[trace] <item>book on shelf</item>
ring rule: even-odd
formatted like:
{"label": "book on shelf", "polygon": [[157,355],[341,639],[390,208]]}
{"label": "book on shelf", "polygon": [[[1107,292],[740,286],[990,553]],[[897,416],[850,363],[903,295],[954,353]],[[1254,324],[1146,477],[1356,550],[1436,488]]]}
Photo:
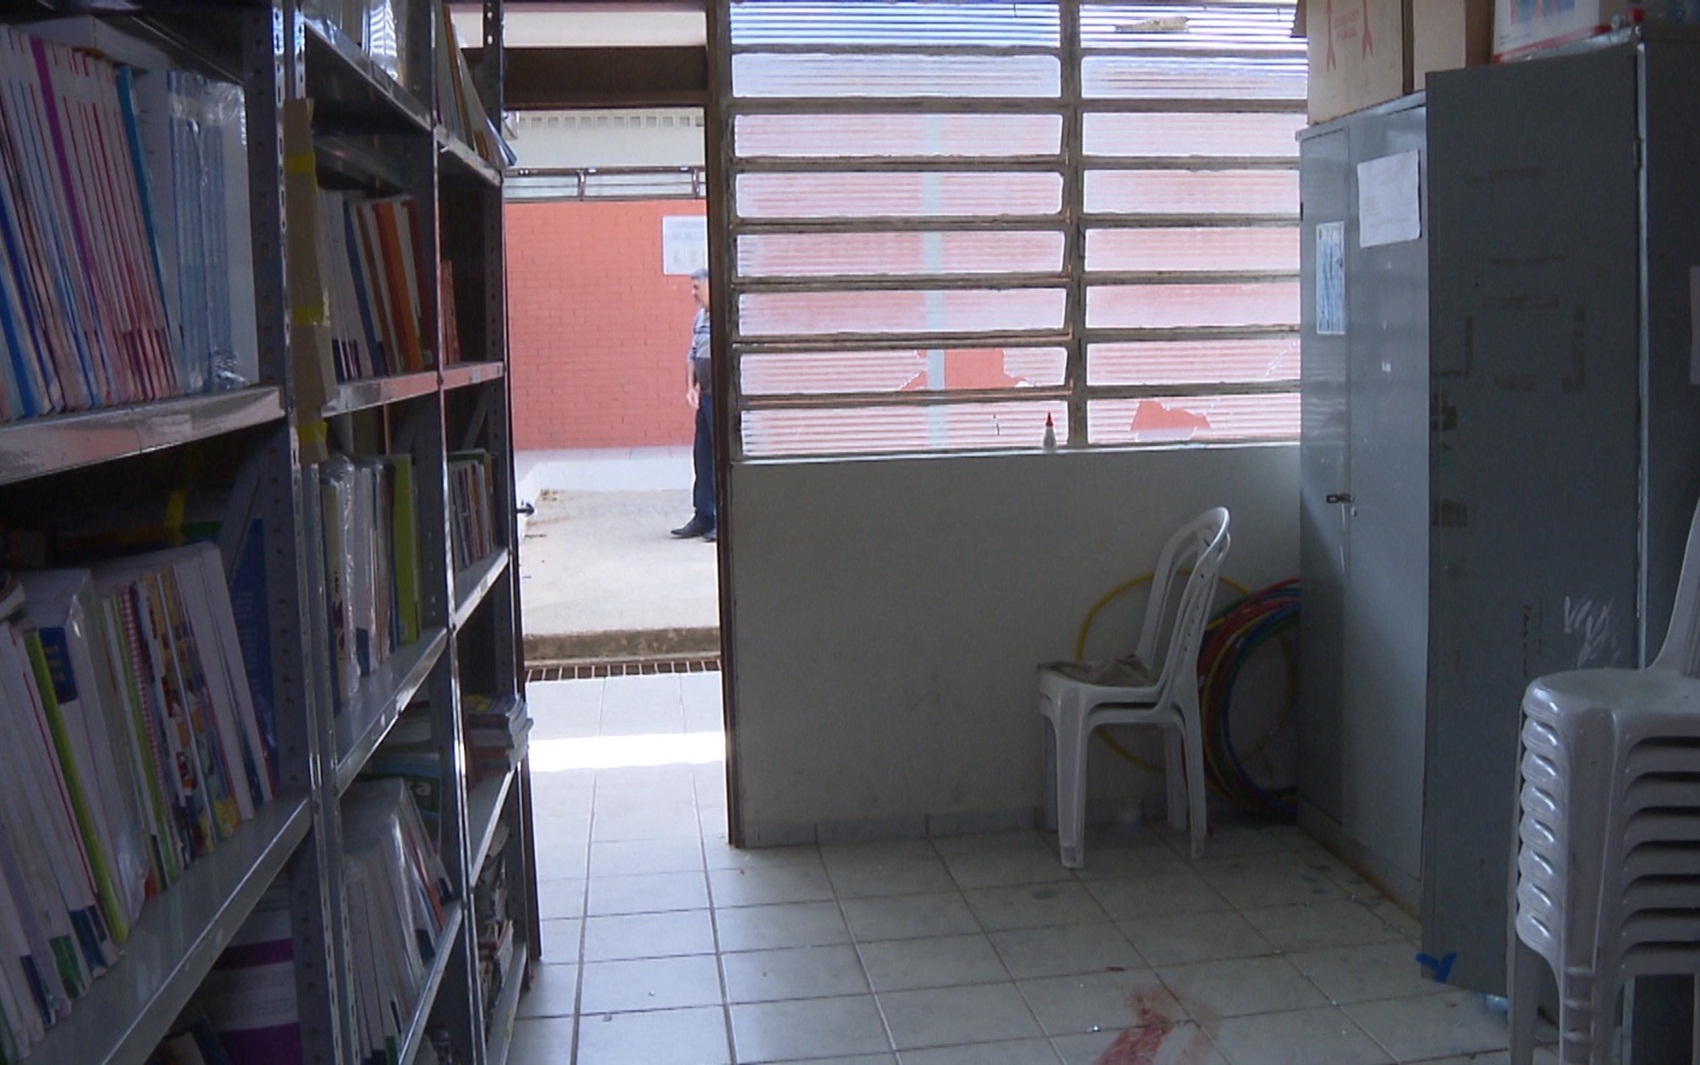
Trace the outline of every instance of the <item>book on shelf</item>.
{"label": "book on shelf", "polygon": [[313,216],[317,237],[311,250],[324,291],[322,322],[327,335],[336,382],[422,371],[433,365],[431,347],[422,331],[423,318],[420,291],[422,237],[417,200],[408,196],[373,198],[356,193],[317,188]]}
{"label": "book on shelf", "polygon": [[303,1056],[296,983],[294,943],[288,894],[281,886],[273,886],[260,899],[205,978],[196,999],[224,1050],[240,1065],[298,1065]]}
{"label": "book on shelf", "polygon": [[488,697],[474,694],[462,694],[462,730],[469,776],[475,782],[491,777],[503,775],[519,765],[526,756],[532,723],[523,700],[512,700],[503,705],[495,705]]}
{"label": "book on shelf", "polygon": [[445,366],[456,365],[462,360],[459,338],[459,321],[456,306],[454,273],[452,261],[444,258],[439,265],[439,298],[438,302],[442,353],[441,363]]}
{"label": "book on shelf", "polygon": [[165,301],[177,347],[178,375],[186,393],[239,387],[259,379],[246,149],[245,102],[242,87],[186,71],[166,69],[137,73],[132,79],[137,118],[132,146],[144,176]]}
{"label": "book on shelf", "polygon": [[427,832],[436,838],[445,784],[441,751],[433,735],[428,704],[420,702],[411,706],[399,718],[363,768],[363,776],[369,779],[390,778],[402,781],[411,793]]}
{"label": "book on shelf", "polygon": [[129,148],[136,122],[128,81],[113,64],[8,27],[0,29],[0,229],[5,254],[0,273],[0,322],[8,357],[0,363],[0,419],[6,420],[160,398],[181,390],[144,191],[145,178]]}
{"label": "book on shelf", "polygon": [[166,890],[193,859],[210,851],[274,794],[275,780],[266,757],[218,549],[209,543],[73,568],[18,573],[23,606],[0,624],[0,704],[13,711],[0,721],[0,1019],[21,1051],[38,1040],[119,956],[148,898]]}
{"label": "book on shelf", "polygon": [[359,780],[343,799],[344,876],[349,908],[352,959],[355,975],[357,1041],[363,1057],[394,1055],[442,943],[451,895],[447,873],[413,803],[411,793],[401,780]]}
{"label": "book on shelf", "polygon": [[482,1008],[488,1021],[502,990],[513,976],[517,923],[513,911],[507,850],[513,838],[508,822],[502,819],[495,827],[484,864],[477,874],[473,890],[473,904]]}
{"label": "book on shelf", "polygon": [[449,5],[439,6],[440,27],[437,36],[436,67],[436,101],[437,119],[454,137],[470,147],[491,166],[503,169],[517,162],[513,150],[501,136],[482,99],[453,23]]}
{"label": "book on shelf", "polygon": [[321,15],[338,29],[344,37],[368,56],[373,64],[396,82],[405,85],[410,74],[406,62],[409,52],[408,43],[412,6],[422,0],[329,0],[320,7]]}
{"label": "book on shelf", "polygon": [[410,456],[369,456],[355,460],[334,452],[319,468],[327,593],[330,601],[330,628],[337,697],[343,705],[357,696],[362,679],[381,668],[398,648],[417,640],[421,630],[420,578],[416,496]]}
{"label": "book on shelf", "polygon": [[242,89],[235,85],[177,70],[131,68],[90,53],[111,41],[110,31],[93,19],[60,19],[0,33],[0,284],[0,422],[242,386],[259,379]]}
{"label": "book on shelf", "polygon": [[454,567],[458,572],[488,557],[496,550],[492,508],[493,458],[486,450],[451,452],[448,457],[450,500],[450,536]]}

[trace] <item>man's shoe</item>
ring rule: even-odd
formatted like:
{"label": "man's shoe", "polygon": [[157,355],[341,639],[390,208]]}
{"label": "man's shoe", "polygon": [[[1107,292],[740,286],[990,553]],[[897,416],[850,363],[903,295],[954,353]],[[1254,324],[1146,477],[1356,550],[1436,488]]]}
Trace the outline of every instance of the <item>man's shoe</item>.
{"label": "man's shoe", "polygon": [[712,527],[702,534],[702,538],[705,542],[714,543],[717,539],[717,528]]}
{"label": "man's shoe", "polygon": [[683,526],[671,530],[670,535],[676,538],[686,539],[695,538],[713,530],[713,524],[700,516],[695,516]]}

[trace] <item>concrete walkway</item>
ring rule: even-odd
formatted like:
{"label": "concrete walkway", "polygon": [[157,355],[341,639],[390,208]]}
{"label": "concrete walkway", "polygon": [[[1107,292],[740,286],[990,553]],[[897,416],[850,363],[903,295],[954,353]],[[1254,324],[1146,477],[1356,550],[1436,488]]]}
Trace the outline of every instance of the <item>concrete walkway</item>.
{"label": "concrete walkway", "polygon": [[717,558],[715,547],[700,540],[676,541],[668,532],[690,518],[691,455],[689,447],[584,451],[536,451],[515,453],[517,496],[537,509],[529,518],[522,517],[519,557],[520,589],[527,662],[534,663],[576,660],[695,657],[719,651]]}

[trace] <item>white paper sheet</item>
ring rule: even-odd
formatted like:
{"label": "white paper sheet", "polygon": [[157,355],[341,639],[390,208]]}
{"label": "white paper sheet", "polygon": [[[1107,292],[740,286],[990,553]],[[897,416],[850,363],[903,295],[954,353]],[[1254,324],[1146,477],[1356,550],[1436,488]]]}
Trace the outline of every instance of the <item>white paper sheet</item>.
{"label": "white paper sheet", "polygon": [[1415,150],[1360,163],[1357,168],[1360,247],[1365,248],[1418,239],[1421,235],[1419,176],[1419,153]]}

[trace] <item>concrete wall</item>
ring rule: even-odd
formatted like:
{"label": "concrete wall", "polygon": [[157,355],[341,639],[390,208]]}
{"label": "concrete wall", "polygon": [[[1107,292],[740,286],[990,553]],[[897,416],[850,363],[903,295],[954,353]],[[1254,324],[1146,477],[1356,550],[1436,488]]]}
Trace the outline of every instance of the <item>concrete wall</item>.
{"label": "concrete wall", "polygon": [[688,276],[662,273],[662,217],[703,214],[702,200],[670,201],[509,204],[505,210],[511,370],[516,449],[529,450],[690,445],[694,416],[685,401],[685,358],[694,310]]}
{"label": "concrete wall", "polygon": [[[740,465],[732,471],[727,539],[733,611],[724,621],[735,658],[736,764],[745,843],[756,846],[819,839],[939,834],[1029,822],[1042,801],[1041,729],[1033,671],[1038,661],[1069,657],[1083,614],[1109,587],[1149,569],[1172,528],[1214,504],[1231,508],[1233,545],[1223,572],[1254,588],[1297,574],[1297,447],[1270,447]],[[1098,755],[1093,794],[1158,792],[1157,779]]]}

